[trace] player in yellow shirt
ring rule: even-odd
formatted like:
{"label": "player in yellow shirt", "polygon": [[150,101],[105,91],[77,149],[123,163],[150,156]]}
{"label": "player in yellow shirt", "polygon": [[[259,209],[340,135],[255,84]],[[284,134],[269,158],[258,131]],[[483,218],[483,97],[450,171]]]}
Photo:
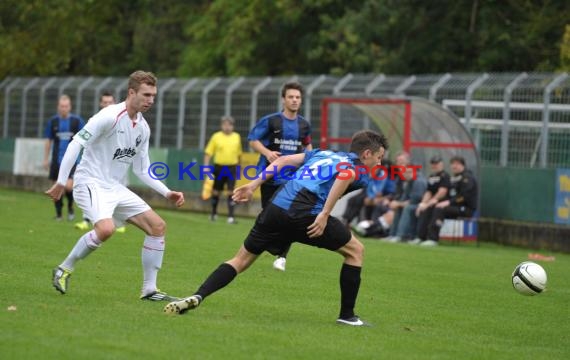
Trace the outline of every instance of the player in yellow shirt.
{"label": "player in yellow shirt", "polygon": [[234,131],[234,119],[230,116],[224,116],[221,120],[221,130],[213,134],[208,143],[205,150],[204,161],[204,165],[210,165],[211,158],[214,157],[214,182],[211,200],[212,210],[210,220],[215,221],[217,218],[217,208],[220,196],[223,191],[225,183],[227,185],[228,223],[235,224],[234,213],[235,203],[232,199],[232,194],[234,189],[237,176],[236,170],[241,158],[242,150],[241,138],[239,134]]}

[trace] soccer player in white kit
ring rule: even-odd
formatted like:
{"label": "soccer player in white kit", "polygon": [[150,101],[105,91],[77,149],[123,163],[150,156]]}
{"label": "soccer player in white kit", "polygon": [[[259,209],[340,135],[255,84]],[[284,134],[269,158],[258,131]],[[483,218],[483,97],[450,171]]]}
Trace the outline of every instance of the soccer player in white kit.
{"label": "soccer player in white kit", "polygon": [[80,238],[65,260],[53,270],[53,287],[63,295],[67,292],[69,278],[77,261],[86,257],[112,236],[117,226],[122,226],[126,220],[146,232],[142,250],[143,284],[140,299],[157,301],[177,299],[159,290],[156,284],[158,271],[161,267],[165,245],[165,222],[148,204],[124,185],[129,167],[147,185],[180,207],[184,202],[184,195],[180,192],[172,191],[160,181],[153,179],[149,173],[150,162],[148,153],[150,129],[142,114],[152,107],[157,91],[156,78],[151,72],[136,71],[129,76],[127,98],[125,102],[108,106],[93,116],[82,130],[74,136],[63,158],[57,182],[45,193],[55,200],[62,196],[69,173],[83,147],[83,155],[74,177],[74,192],[76,203],[94,224],[94,228]]}

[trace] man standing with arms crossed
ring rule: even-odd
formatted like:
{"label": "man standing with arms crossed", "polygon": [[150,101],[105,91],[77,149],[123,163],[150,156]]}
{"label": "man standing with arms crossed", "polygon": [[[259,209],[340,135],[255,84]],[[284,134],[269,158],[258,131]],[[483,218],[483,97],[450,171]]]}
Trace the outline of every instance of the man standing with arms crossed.
{"label": "man standing with arms crossed", "polygon": [[180,207],[184,202],[184,193],[172,191],[161,182],[153,178],[149,172],[150,161],[148,154],[150,129],[142,114],[151,108],[157,93],[157,78],[150,72],[136,71],[129,76],[127,98],[125,102],[108,106],[92,117],[84,128],[74,136],[64,156],[57,181],[45,194],[56,200],[62,196],[66,179],[82,148],[84,153],[76,172],[74,190],[77,204],[94,224],[94,229],[89,231],[80,238],[65,260],[53,270],[52,283],[56,290],[64,295],[68,290],[68,281],[77,261],[83,259],[102,245],[114,232],[116,227],[126,221],[130,222],[145,232],[142,254],[143,282],[140,299],[157,301],[177,299],[159,290],[156,284],[158,271],[161,267],[165,245],[164,239],[166,228],[164,220],[144,201],[124,185],[128,169],[132,166],[133,172],[147,185]]}
{"label": "man standing with arms crossed", "polygon": [[[248,136],[248,140],[251,147],[261,155],[258,164],[258,173],[279,157],[285,155],[290,155],[312,150],[310,124],[298,113],[302,103],[303,87],[299,82],[288,82],[283,87],[281,92],[283,111],[267,115],[261,118],[250,132]],[[273,179],[261,185],[261,194],[262,208],[265,208],[269,201],[282,183],[277,180]],[[290,248],[286,248],[273,263],[273,268],[285,272],[286,258]]]}

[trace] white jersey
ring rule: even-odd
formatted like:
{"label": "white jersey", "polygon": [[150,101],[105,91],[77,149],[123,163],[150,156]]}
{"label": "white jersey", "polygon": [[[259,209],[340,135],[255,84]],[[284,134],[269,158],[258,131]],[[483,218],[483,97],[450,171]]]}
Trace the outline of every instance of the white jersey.
{"label": "white jersey", "polygon": [[135,121],[131,120],[127,113],[126,102],[107,106],[92,117],[81,131],[72,138],[83,146],[84,150],[81,161],[76,170],[74,177],[74,184],[81,184],[96,183],[103,187],[109,188],[118,184],[125,185],[129,168],[132,164],[139,171],[147,168],[150,162],[148,155],[150,128],[141,113],[137,113]]}

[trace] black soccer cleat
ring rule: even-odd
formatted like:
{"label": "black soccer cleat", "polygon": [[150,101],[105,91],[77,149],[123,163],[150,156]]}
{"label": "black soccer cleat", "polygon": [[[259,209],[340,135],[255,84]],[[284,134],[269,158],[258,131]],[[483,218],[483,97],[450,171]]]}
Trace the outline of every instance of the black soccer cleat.
{"label": "black soccer cleat", "polygon": [[157,290],[148,294],[143,295],[142,294],[140,298],[141,300],[160,301],[175,301],[180,300],[180,298],[169,295],[167,293],[160,291],[162,290],[157,289]]}

